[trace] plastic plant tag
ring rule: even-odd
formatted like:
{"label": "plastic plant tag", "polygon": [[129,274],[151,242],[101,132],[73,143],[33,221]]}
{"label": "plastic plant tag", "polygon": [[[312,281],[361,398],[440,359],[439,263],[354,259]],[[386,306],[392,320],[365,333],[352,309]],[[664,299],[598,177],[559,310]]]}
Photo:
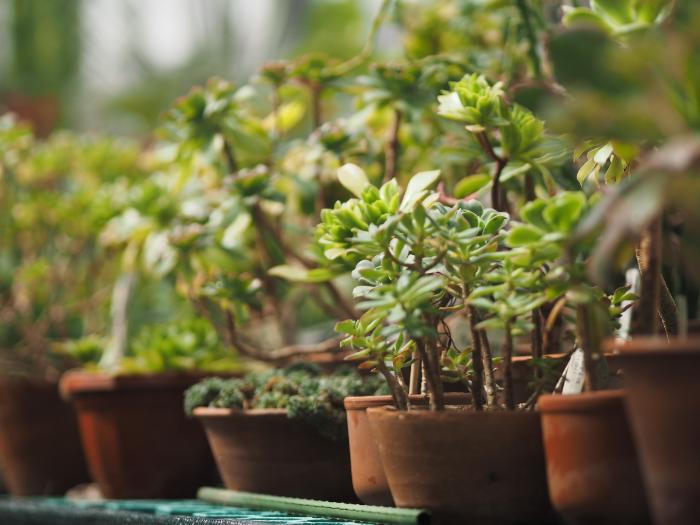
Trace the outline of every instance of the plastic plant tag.
{"label": "plastic plant tag", "polygon": [[[617,338],[623,340],[627,340],[630,338],[629,334],[631,326],[632,316],[632,308],[628,308],[620,315],[620,326],[617,332]],[[626,284],[630,287],[630,291],[634,293],[639,293],[640,283],[640,277],[639,270],[635,268],[631,268],[625,274]],[[627,307],[629,302],[625,302],[622,306]]]}
{"label": "plastic plant tag", "polygon": [[562,393],[565,394],[577,394],[582,392],[584,384],[585,371],[584,364],[584,352],[578,347],[573,353],[562,375],[563,384]]}

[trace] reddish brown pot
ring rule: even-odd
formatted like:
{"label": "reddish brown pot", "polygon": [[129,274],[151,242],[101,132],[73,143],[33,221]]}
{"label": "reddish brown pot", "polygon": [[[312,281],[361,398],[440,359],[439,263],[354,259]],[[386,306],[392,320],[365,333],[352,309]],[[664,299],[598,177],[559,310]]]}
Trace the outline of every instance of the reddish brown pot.
{"label": "reddish brown pot", "polygon": [[39,380],[3,378],[0,382],[0,461],[6,486],[12,494],[18,496],[45,495],[61,495],[74,486],[89,480],[81,445],[75,415],[69,406],[59,398],[57,383]]}
{"label": "reddish brown pot", "polygon": [[185,417],[183,409],[183,390],[202,379],[201,375],[170,374],[134,376],[115,376],[77,372],[71,372],[64,375],[61,381],[61,391],[71,399],[77,411],[83,445],[91,474],[105,498],[180,498],[193,497],[198,487],[215,479],[215,468],[205,435],[196,421]]}
{"label": "reddish brown pot", "polygon": [[230,489],[276,495],[337,501],[355,501],[351,481],[348,445],[344,440],[335,442],[323,437],[311,426],[301,421],[289,419],[284,409],[254,409],[243,412],[229,409],[209,408],[195,408],[194,415],[203,423],[218,467],[226,487]]}
{"label": "reddish brown pot", "polygon": [[398,507],[425,508],[431,510],[441,522],[465,524],[549,524],[554,514],[548,500],[545,466],[539,415],[533,412],[478,412],[454,409],[438,412],[419,410],[403,412],[388,408],[369,408],[367,412],[393,497]]}
{"label": "reddish brown pot", "polygon": [[577,395],[547,395],[539,398],[538,405],[541,416],[550,498],[555,508],[570,524],[635,525],[650,522],[641,474],[634,445],[625,412],[623,390],[582,393]]}
{"label": "reddish brown pot", "polygon": [[698,525],[700,519],[700,338],[667,341],[663,339],[644,338],[616,344],[621,353],[619,359],[624,371],[625,381],[628,391],[627,406],[634,437],[637,444],[648,497],[655,522],[659,525]]}
{"label": "reddish brown pot", "polygon": [[[392,396],[361,396],[345,398],[344,404],[347,414],[348,432],[353,486],[356,496],[365,504],[372,505],[393,506],[394,502],[391,493],[371,430],[366,411],[368,408],[392,405]],[[470,395],[458,393],[447,393],[445,396],[447,405],[467,405],[470,401]],[[420,406],[428,406],[428,396],[412,395],[410,399],[412,404]]]}

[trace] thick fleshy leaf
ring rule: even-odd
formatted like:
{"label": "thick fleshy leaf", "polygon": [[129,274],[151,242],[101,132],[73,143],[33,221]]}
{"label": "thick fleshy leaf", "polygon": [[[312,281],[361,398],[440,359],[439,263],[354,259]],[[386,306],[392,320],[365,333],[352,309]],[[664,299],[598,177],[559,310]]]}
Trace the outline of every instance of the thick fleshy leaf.
{"label": "thick fleshy leaf", "polygon": [[340,183],[357,197],[361,197],[363,191],[370,183],[364,171],[358,166],[348,162],[338,169],[337,176]]}
{"label": "thick fleshy leaf", "polygon": [[408,184],[400,206],[400,211],[409,211],[421,197],[425,196],[424,190],[426,190],[437,181],[440,175],[440,170],[432,170],[430,171],[420,172],[416,174],[410,179]]}

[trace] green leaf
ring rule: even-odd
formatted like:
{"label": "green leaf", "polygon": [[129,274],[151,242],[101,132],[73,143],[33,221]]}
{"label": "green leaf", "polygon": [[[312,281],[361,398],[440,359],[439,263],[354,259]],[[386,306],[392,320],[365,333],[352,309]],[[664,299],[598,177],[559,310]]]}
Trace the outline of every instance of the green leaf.
{"label": "green leaf", "polygon": [[430,171],[420,172],[414,175],[409,181],[400,206],[400,211],[407,211],[411,209],[420,198],[424,196],[424,191],[437,181],[440,175],[440,170],[432,170]]}
{"label": "green leaf", "polygon": [[537,227],[531,225],[522,224],[513,227],[506,238],[506,244],[511,247],[526,246],[537,242],[542,238],[543,232]]}
{"label": "green leaf", "polygon": [[462,178],[456,185],[454,189],[455,198],[464,198],[476,192],[486,186],[491,181],[491,177],[487,174],[475,174]]}
{"label": "green leaf", "polygon": [[577,180],[582,187],[588,178],[595,170],[596,174],[599,168],[594,159],[588,159],[580,168],[577,174]]}
{"label": "green leaf", "polygon": [[363,170],[358,166],[348,162],[338,169],[337,174],[338,180],[342,185],[356,196],[360,198],[364,189],[370,184],[369,180]]}
{"label": "green leaf", "polygon": [[606,32],[610,32],[610,27],[602,17],[586,8],[573,8],[575,9],[568,10],[563,18],[564,25],[571,27],[576,26],[591,26]]}
{"label": "green leaf", "polygon": [[306,268],[299,266],[288,265],[280,265],[270,268],[268,272],[269,275],[282,278],[292,282],[310,282],[309,272]]}

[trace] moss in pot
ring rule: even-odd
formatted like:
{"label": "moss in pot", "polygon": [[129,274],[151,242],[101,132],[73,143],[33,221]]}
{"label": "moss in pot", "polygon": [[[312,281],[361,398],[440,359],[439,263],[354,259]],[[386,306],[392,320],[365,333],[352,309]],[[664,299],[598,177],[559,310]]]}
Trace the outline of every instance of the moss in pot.
{"label": "moss in pot", "polygon": [[189,389],[185,396],[185,411],[199,419],[204,426],[222,477],[227,488],[252,492],[338,501],[354,501],[349,468],[346,416],[342,401],[347,396],[380,394],[386,390],[383,382],[375,377],[363,377],[351,369],[342,369],[329,376],[322,376],[315,366],[305,364],[283,369],[249,374],[240,379],[207,379]]}

